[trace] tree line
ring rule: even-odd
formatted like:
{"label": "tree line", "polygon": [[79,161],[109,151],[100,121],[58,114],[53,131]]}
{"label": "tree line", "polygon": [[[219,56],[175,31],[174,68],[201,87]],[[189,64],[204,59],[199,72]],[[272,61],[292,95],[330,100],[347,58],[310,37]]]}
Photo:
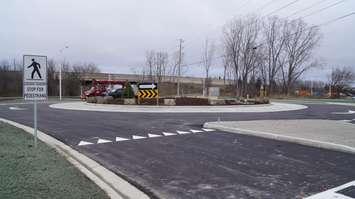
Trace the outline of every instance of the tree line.
{"label": "tree line", "polygon": [[[99,73],[100,71],[96,64],[92,63],[78,63],[72,64],[66,61],[61,62],[57,62],[53,59],[49,59],[47,63],[48,87],[48,96],[59,96],[59,67],[62,67],[62,88],[63,96],[79,96],[81,93],[81,85],[82,77],[87,74]],[[2,60],[0,63],[0,97],[17,97],[22,95],[22,89],[23,67],[21,62],[16,60]]]}
{"label": "tree line", "polygon": [[[216,53],[216,46],[213,41],[206,40],[201,52],[201,60],[200,65],[204,72],[205,79],[209,82],[211,68],[216,67],[223,67],[223,79],[234,87],[235,95],[242,96],[252,95],[258,92],[263,87],[269,95],[289,95],[295,92],[295,85],[299,85],[299,80],[309,69],[323,65],[315,58],[314,53],[316,49],[320,44],[321,39],[321,35],[319,27],[310,25],[301,19],[291,20],[274,16],[263,18],[255,16],[243,16],[231,20],[224,25],[221,36],[223,52]],[[159,81],[166,76],[176,76],[177,61],[175,53],[172,57],[172,61],[169,63],[169,57],[167,52],[148,50],[146,56],[146,66],[141,69],[141,74],[147,78]],[[187,65],[184,65],[184,72],[188,70]],[[223,61],[216,61],[219,59]]]}

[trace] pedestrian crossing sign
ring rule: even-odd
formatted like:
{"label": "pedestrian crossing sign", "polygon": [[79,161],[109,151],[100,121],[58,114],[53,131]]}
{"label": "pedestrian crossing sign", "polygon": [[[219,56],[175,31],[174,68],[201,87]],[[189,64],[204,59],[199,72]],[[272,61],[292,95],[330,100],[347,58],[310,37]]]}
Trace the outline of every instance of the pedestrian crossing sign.
{"label": "pedestrian crossing sign", "polygon": [[25,100],[46,100],[47,98],[47,58],[46,56],[34,55],[24,55],[23,58],[23,95]]}

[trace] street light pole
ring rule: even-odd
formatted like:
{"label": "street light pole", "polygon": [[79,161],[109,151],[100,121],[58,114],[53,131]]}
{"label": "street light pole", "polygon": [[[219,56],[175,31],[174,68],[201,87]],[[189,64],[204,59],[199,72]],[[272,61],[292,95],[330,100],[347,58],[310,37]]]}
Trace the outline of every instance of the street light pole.
{"label": "street light pole", "polygon": [[60,64],[59,71],[59,100],[62,101],[62,67]]}
{"label": "street light pole", "polygon": [[179,54],[178,67],[178,71],[177,86],[177,96],[180,97],[180,82],[181,70],[182,54],[182,43],[184,42],[183,39],[179,39]]}
{"label": "street light pole", "polygon": [[[63,64],[64,63],[60,64],[59,69],[59,100],[62,101],[62,70]],[[59,51],[62,58],[62,54],[65,49],[69,48],[70,47],[66,46],[63,48],[59,50],[61,51]]]}

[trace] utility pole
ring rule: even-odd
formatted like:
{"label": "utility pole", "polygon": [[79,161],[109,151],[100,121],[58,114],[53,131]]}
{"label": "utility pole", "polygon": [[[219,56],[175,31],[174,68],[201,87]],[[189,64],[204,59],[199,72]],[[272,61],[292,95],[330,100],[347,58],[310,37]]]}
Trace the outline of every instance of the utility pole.
{"label": "utility pole", "polygon": [[13,62],[13,71],[16,71],[16,59],[14,57]]}
{"label": "utility pole", "polygon": [[177,86],[177,96],[180,96],[180,82],[181,70],[182,54],[182,44],[184,41],[183,39],[179,39],[179,54],[178,67],[178,71]]}

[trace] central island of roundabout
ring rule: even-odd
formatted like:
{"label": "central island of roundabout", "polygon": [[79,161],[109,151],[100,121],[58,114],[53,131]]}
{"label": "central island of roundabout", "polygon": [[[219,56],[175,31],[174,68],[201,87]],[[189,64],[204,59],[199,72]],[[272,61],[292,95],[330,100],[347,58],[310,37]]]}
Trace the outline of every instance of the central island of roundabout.
{"label": "central island of roundabout", "polygon": [[216,105],[194,106],[178,106],[156,105],[127,105],[105,104],[99,104],[83,102],[67,102],[63,103],[51,104],[50,107],[56,109],[87,111],[115,112],[131,112],[136,113],[140,112],[155,113],[231,113],[256,112],[254,113],[263,112],[272,112],[289,111],[300,110],[308,108],[307,106],[297,104],[279,103],[273,102],[269,104],[247,105]]}

